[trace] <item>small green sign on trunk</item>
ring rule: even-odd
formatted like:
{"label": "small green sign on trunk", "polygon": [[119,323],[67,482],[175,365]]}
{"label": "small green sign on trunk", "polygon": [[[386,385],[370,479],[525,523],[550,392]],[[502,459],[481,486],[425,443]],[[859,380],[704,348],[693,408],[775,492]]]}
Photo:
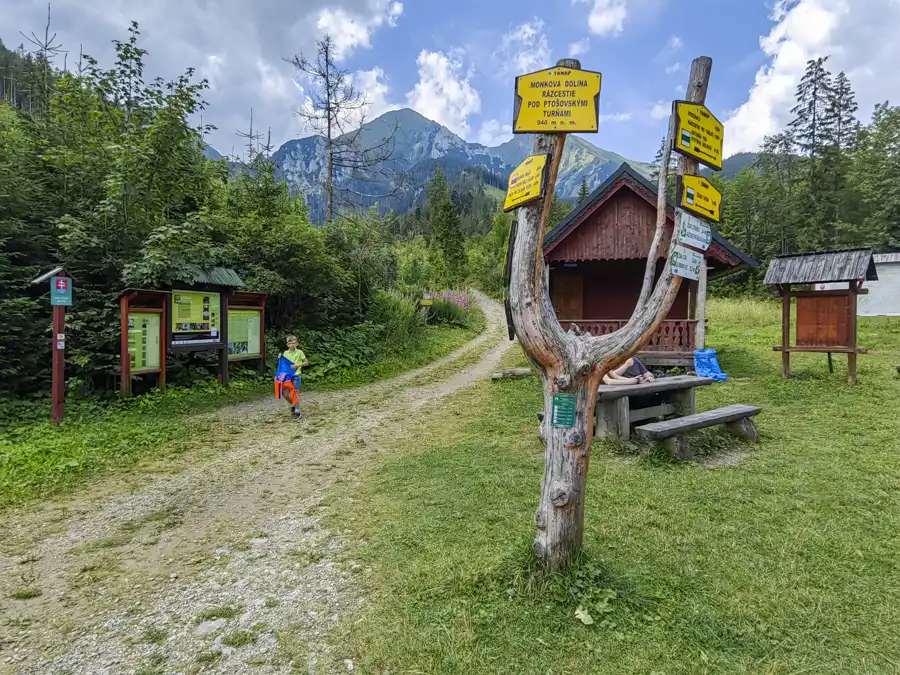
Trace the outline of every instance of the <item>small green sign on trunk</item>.
{"label": "small green sign on trunk", "polygon": [[575,395],[571,394],[555,393],[552,398],[551,424],[555,427],[568,428],[574,427],[576,414],[576,405],[577,399]]}

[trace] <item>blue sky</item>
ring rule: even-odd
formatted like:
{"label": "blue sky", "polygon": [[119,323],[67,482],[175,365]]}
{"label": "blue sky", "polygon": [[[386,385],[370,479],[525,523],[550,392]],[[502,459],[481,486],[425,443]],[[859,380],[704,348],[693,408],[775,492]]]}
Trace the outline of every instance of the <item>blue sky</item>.
{"label": "blue sky", "polygon": [[[535,61],[546,67],[571,54],[570,46],[576,43],[587,50],[578,55],[584,68],[603,72],[601,105],[604,116],[599,133],[588,135],[593,143],[631,158],[648,159],[655,154],[667,123],[653,107],[683,96],[691,59],[705,54],[715,61],[707,105],[721,118],[745,102],[758,68],[765,62],[758,40],[770,30],[769,11],[765,4],[747,1],[691,0],[692,11],[683,10],[686,3],[657,0],[630,3],[620,33],[592,34],[588,21],[591,7],[584,3],[573,4],[570,0],[528,0],[516,3],[460,0],[448,3],[407,2],[395,29],[377,37],[371,49],[356,52],[347,64],[354,69],[369,69],[375,64],[384,69],[391,92],[409,92],[420,78],[415,60],[422,50],[459,54],[456,58],[480,99],[480,111],[468,117],[469,139],[478,140],[481,126],[494,120],[506,125],[511,123],[513,78],[517,71],[510,57],[522,59],[523,51],[536,53]],[[535,35],[527,41],[507,39],[508,49],[503,49],[504,36]],[[505,136],[499,131],[494,138],[501,140]]]}
{"label": "blue sky", "polygon": [[[210,83],[204,120],[217,126],[208,141],[223,153],[240,152],[236,131],[248,129],[252,110],[255,130],[270,131],[275,145],[309,133],[295,113],[309,93],[309,83],[299,78],[283,57],[314,51],[316,39],[326,32],[336,38],[341,66],[351,71],[370,102],[369,118],[398,107],[412,107],[469,140],[495,144],[508,140],[514,75],[548,66],[576,51],[585,68],[603,72],[601,129],[588,140],[633,159],[650,160],[659,145],[672,99],[683,96],[690,60],[703,54],[714,59],[708,106],[725,124],[725,154],[757,148],[765,135],[780,131],[788,121],[793,94],[808,59],[829,55],[832,71],[846,70],[856,91],[862,121],[867,120],[876,102],[900,100],[900,0],[525,0],[150,0],[53,0],[52,28],[73,57],[80,48],[109,65],[112,39],[124,39],[131,19],[140,22],[142,46],[149,50],[147,75],[173,78],[192,65]],[[47,5],[35,0],[0,0],[0,36],[8,46],[21,42],[18,30],[43,32]]]}

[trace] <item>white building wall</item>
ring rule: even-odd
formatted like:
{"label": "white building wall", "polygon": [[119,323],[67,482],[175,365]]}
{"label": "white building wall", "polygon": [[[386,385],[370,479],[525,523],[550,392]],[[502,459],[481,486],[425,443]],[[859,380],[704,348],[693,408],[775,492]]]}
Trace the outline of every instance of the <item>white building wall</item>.
{"label": "white building wall", "polygon": [[[863,288],[868,290],[868,295],[859,295],[858,308],[858,316],[900,316],[900,254],[882,254],[874,256],[879,281],[867,281],[863,284]],[[843,289],[848,287],[848,283],[831,283],[829,284],[817,284],[815,288],[824,289]]]}

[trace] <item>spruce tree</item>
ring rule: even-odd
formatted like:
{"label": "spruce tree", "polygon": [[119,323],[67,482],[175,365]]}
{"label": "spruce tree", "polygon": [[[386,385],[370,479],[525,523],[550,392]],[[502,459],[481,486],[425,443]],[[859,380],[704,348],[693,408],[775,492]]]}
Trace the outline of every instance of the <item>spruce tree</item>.
{"label": "spruce tree", "polygon": [[459,215],[452,201],[449,188],[442,169],[438,166],[433,177],[426,186],[427,202],[433,240],[442,255],[448,280],[452,284],[461,282],[465,279],[466,254]]}
{"label": "spruce tree", "polygon": [[833,95],[833,84],[831,75],[826,67],[827,57],[820,58],[808,61],[806,70],[796,90],[796,105],[790,110],[794,117],[788,126],[804,159],[805,186],[801,194],[798,228],[802,244],[806,249],[820,249],[830,247],[835,238],[833,226],[834,212],[832,186],[824,171],[823,158],[830,139],[833,135],[832,124],[828,108]]}
{"label": "spruce tree", "polygon": [[828,199],[830,222],[828,227],[829,245],[836,246],[859,243],[859,232],[846,222],[852,217],[852,209],[846,194],[848,189],[848,174],[851,162],[851,154],[855,146],[859,128],[855,115],[858,109],[853,90],[845,73],[841,71],[835,79],[827,102],[824,129],[826,136],[826,144],[822,158],[822,172],[824,181],[830,188]]}
{"label": "spruce tree", "polygon": [[796,90],[795,96],[796,104],[791,110],[793,118],[789,126],[801,152],[811,158],[817,158],[821,156],[822,149],[830,135],[828,110],[834,87],[830,73],[825,66],[829,57],[821,57],[807,62],[806,70]]}
{"label": "spruce tree", "polygon": [[579,203],[584,202],[588,197],[590,195],[586,175],[583,177],[579,192]]}

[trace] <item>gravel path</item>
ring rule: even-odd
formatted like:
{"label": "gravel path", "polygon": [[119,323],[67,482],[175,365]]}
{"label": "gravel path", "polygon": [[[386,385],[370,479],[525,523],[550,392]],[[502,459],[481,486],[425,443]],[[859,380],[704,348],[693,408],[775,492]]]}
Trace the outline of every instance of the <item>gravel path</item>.
{"label": "gravel path", "polygon": [[[354,667],[329,640],[330,632],[363,602],[360,581],[368,572],[354,561],[354,553],[367,544],[348,532],[332,532],[321,522],[328,510],[325,499],[331,485],[364,470],[376,453],[391,451],[391,441],[403,433],[404,420],[422,408],[489,376],[508,347],[503,308],[483,295],[478,298],[489,322],[486,331],[464,348],[428,366],[387,381],[345,391],[305,395],[308,419],[296,424],[286,420],[286,409],[272,398],[223,409],[212,416],[228,442],[219,453],[202,452],[156,472],[110,478],[63,499],[5,515],[0,530],[0,673],[136,674],[191,673],[346,673]],[[41,592],[37,597],[13,599],[30,588]]]}

